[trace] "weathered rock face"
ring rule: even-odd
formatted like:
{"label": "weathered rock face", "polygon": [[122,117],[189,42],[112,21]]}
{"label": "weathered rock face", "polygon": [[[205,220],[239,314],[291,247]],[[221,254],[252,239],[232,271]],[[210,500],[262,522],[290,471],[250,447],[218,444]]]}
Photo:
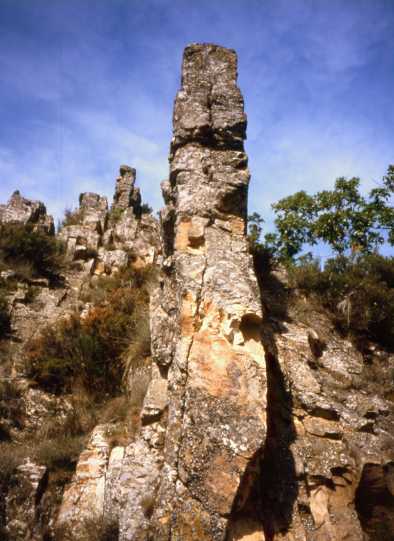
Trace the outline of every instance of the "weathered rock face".
{"label": "weathered rock face", "polygon": [[[166,205],[161,214],[161,237],[154,217],[143,213],[139,191],[135,186],[135,169],[121,166],[111,211],[105,198],[89,192],[81,195],[78,223],[62,228],[72,261],[81,265],[68,273],[64,287],[55,290],[44,284],[32,305],[27,305],[23,283],[10,299],[16,342],[23,344],[45,324],[64,316],[72,307],[89,311],[79,296],[85,282],[129,264],[140,266],[159,261],[161,269],[151,297],[151,357],[127,372],[124,383],[131,400],[140,402],[130,407],[124,420],[95,426],[73,476],[64,493],[59,512],[49,493],[50,471],[30,460],[19,466],[0,506],[0,523],[6,519],[6,531],[15,541],[38,540],[116,539],[127,541],[393,541],[394,537],[394,414],[392,380],[394,356],[374,346],[362,354],[355,345],[338,334],[327,314],[288,288],[285,272],[275,272],[257,282],[245,235],[249,176],[243,144],[246,126],[242,97],[236,83],[237,69],[235,52],[216,45],[192,45],[185,49],[181,87],[175,103],[169,179],[162,186]],[[21,378],[26,433],[36,432],[51,414],[62,424],[71,406],[66,397],[49,396]],[[45,223],[45,212],[32,211],[33,205],[15,193],[10,204],[0,207],[0,220]],[[21,351],[16,344],[9,352],[15,376]]]}
{"label": "weathered rock face", "polygon": [[[78,532],[87,533],[94,539],[102,534],[104,526],[112,527],[117,516],[116,505],[124,506],[134,480],[134,462],[142,458],[139,453],[145,447],[140,443],[129,451],[127,442],[115,444],[114,432],[125,428],[110,424],[100,425],[95,428],[80,459],[72,480],[72,471],[59,473],[43,466],[35,455],[35,441],[47,441],[50,431],[58,433],[66,432],[75,415],[75,398],[71,395],[56,395],[37,388],[26,376],[25,363],[25,346],[49,325],[55,325],[71,313],[88,314],[91,307],[83,294],[100,273],[111,274],[130,265],[145,266],[156,258],[159,245],[158,222],[152,215],[141,212],[140,192],[134,185],[136,172],[122,165],[121,170],[127,169],[135,172],[133,177],[123,177],[122,191],[130,194],[125,199],[120,193],[120,198],[127,206],[114,206],[109,212],[106,198],[91,192],[80,194],[79,208],[72,216],[72,224],[62,228],[59,236],[66,244],[69,260],[59,283],[53,284],[42,278],[14,283],[17,275],[11,268],[1,272],[1,286],[9,280],[10,286],[7,296],[11,318],[12,339],[0,341],[0,444],[5,440],[26,451],[27,460],[15,470],[7,482],[0,474],[0,538],[15,541],[32,541],[74,539]],[[0,222],[30,223],[51,234],[53,230],[43,226],[50,222],[43,204],[25,199],[16,192],[7,205],[0,206]],[[155,484],[158,479],[158,470],[155,464],[151,471],[148,461],[142,468],[141,477],[146,468]],[[147,410],[149,416],[158,400],[154,395]],[[5,382],[12,390],[11,396],[5,396],[2,387]],[[63,484],[71,481],[62,498]],[[122,233],[115,238],[116,227],[121,227]],[[140,517],[146,516],[141,506]],[[123,474],[120,485],[121,464]],[[131,470],[126,474],[129,462]]]}
{"label": "weathered rock face", "polygon": [[80,195],[80,208],[72,215],[76,224],[64,226],[60,232],[60,237],[67,243],[67,249],[70,259],[77,261],[89,272],[97,274],[110,273],[126,266],[130,260],[134,266],[139,267],[153,263],[159,244],[159,236],[157,220],[149,214],[142,213],[140,189],[135,187],[136,170],[123,164],[120,168],[120,175],[116,180],[116,184],[113,205],[109,211],[106,198],[89,192]]}
{"label": "weathered rock face", "polygon": [[[271,290],[264,298],[273,304],[279,300],[282,304],[282,315],[273,314],[265,326],[268,362],[270,418],[269,433],[262,470],[262,514],[268,539],[305,540],[353,540],[392,539],[394,534],[393,523],[394,496],[390,483],[394,454],[394,410],[390,395],[390,374],[393,368],[394,357],[377,350],[367,359],[347,340],[337,335],[328,317],[310,307],[308,317],[301,324],[296,310],[286,312],[286,287],[278,283],[273,299]],[[268,483],[264,489],[264,477]]]}
{"label": "weathered rock face", "polygon": [[132,207],[136,214],[140,214],[141,202],[141,197],[139,189],[134,187],[136,176],[136,170],[126,165],[122,165],[120,168],[120,175],[116,180],[116,185],[113,203],[113,208],[124,210]]}
{"label": "weathered rock face", "polygon": [[[175,104],[170,180],[162,185],[166,206],[162,214],[164,256],[160,288],[152,299],[152,348],[156,362],[168,379],[168,417],[161,482],[152,521],[152,539],[158,540],[299,541],[359,541],[394,538],[394,492],[392,486],[394,455],[394,413],[390,380],[394,357],[376,349],[366,361],[353,344],[338,335],[326,315],[311,310],[309,323],[300,323],[298,312],[287,313],[285,284],[273,290],[263,286],[262,297],[267,308],[263,323],[258,290],[245,243],[244,232],[248,174],[242,144],[245,127],[242,100],[235,84],[235,53],[217,47],[195,45],[185,50],[182,85]],[[280,303],[280,314],[273,308]]]}
{"label": "weathered rock face", "polygon": [[261,302],[246,239],[246,203],[249,174],[243,146],[246,124],[242,97],[236,84],[237,64],[235,51],[212,45],[192,45],[185,49],[182,76],[182,87],[176,98],[174,114],[174,132],[170,160],[170,180],[162,185],[167,205],[162,214],[166,258],[163,264],[164,277],[159,295],[161,302],[152,312],[153,352],[158,365],[165,371],[168,366],[169,412],[160,489],[153,521],[155,540],[225,540],[228,519],[239,491],[247,497],[248,486],[240,487],[249,465],[264,446],[266,430],[266,378],[264,353],[260,335],[262,319]]}
{"label": "weathered rock face", "polygon": [[45,205],[40,201],[34,201],[22,197],[19,191],[15,191],[6,205],[0,203],[0,223],[14,223],[31,224],[50,234],[54,234],[54,222],[52,216],[48,215],[47,214]]}

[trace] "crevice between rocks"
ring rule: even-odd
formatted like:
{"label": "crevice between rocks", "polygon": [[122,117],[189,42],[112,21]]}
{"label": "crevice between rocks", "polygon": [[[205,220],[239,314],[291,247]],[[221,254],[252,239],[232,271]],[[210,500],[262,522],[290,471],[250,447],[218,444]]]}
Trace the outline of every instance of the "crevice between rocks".
{"label": "crevice between rocks", "polygon": [[[230,516],[226,537],[226,541],[232,540],[238,524],[242,524],[242,535],[252,534],[258,531],[263,532],[265,541],[273,541],[278,533],[286,533],[291,526],[293,515],[293,509],[298,497],[298,484],[295,464],[290,445],[297,439],[293,419],[293,401],[291,389],[287,384],[278,359],[278,354],[274,339],[275,333],[280,332],[280,327],[275,326],[266,315],[260,329],[261,338],[266,357],[267,383],[267,431],[265,441],[249,462],[239,487]],[[254,321],[245,321],[247,329],[252,322],[253,335],[255,335]],[[260,290],[263,298],[262,286],[260,282]]]}

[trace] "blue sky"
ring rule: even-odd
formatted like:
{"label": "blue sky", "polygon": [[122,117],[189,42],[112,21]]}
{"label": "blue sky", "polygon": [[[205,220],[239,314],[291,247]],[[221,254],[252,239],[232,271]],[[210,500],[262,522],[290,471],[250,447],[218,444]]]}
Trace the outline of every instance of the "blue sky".
{"label": "blue sky", "polygon": [[159,182],[167,176],[173,100],[179,85],[182,50],[189,42],[213,42],[236,49],[239,59],[239,84],[244,95],[248,122],[248,140],[246,144],[252,176],[249,202],[250,210],[261,212],[269,224],[272,219],[270,203],[299,189],[310,191],[331,187],[337,176],[361,176],[365,191],[383,175],[389,163],[394,163],[394,0],[4,0],[0,0],[0,201],[4,202],[17,187],[27,196],[42,199],[52,213],[59,217],[65,208],[76,206],[80,191],[97,191],[111,198],[119,164],[124,163],[137,167],[137,180],[145,200],[158,210],[162,205]]}

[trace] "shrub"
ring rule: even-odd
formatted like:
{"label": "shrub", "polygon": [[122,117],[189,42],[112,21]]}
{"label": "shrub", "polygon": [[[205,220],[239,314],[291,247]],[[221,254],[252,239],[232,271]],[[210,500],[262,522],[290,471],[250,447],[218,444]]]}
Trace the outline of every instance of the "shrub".
{"label": "shrub", "polygon": [[79,526],[77,535],[74,531],[72,533],[66,525],[65,532],[57,532],[56,538],[60,541],[118,541],[119,537],[119,528],[117,522],[105,521],[99,517],[94,517],[90,518],[85,518]]}
{"label": "shrub", "polygon": [[[146,334],[139,329],[146,329],[148,317],[148,294],[145,286],[148,275],[147,271],[132,271],[128,269],[116,276],[99,280],[92,288],[91,297],[97,300],[85,318],[75,314],[57,324],[44,330],[39,337],[29,343],[26,352],[27,369],[29,376],[45,389],[54,392],[70,391],[78,380],[88,391],[97,396],[105,394],[114,395],[119,392],[122,379],[122,356],[131,342],[137,342]],[[141,354],[148,354],[148,340],[144,337],[144,347],[140,349]]]}
{"label": "shrub", "polygon": [[150,205],[146,203],[145,203],[141,205],[141,214],[152,214],[153,212],[152,206],[151,208]]}
{"label": "shrub", "polygon": [[375,255],[360,255],[357,259],[341,256],[328,260],[322,271],[317,261],[309,261],[290,267],[290,275],[293,285],[307,293],[317,295],[324,305],[331,310],[338,325],[345,332],[349,331],[356,335],[364,335],[388,348],[394,348],[394,258]]}
{"label": "shrub", "polygon": [[8,304],[6,296],[3,290],[0,288],[0,339],[5,337],[9,333],[11,329],[11,321]]}
{"label": "shrub", "polygon": [[13,224],[0,224],[0,259],[21,274],[23,278],[33,276],[44,276],[52,278],[58,274],[63,267],[64,255],[64,244],[55,238],[42,231],[35,229],[33,225],[29,224]]}
{"label": "shrub", "polygon": [[74,225],[78,225],[82,223],[83,216],[83,212],[82,209],[65,209],[64,213],[64,217],[62,221],[59,223],[58,228],[59,230],[63,228],[64,227]]}
{"label": "shrub", "polygon": [[114,224],[115,224],[120,221],[125,209],[124,209],[117,207],[112,207],[109,213],[109,221]]}
{"label": "shrub", "polygon": [[23,462],[27,455],[27,446],[14,443],[4,442],[0,444],[0,485],[6,485],[17,467]]}
{"label": "shrub", "polygon": [[0,380],[0,441],[5,440],[9,440],[10,436],[10,429],[16,427],[20,427],[23,416],[22,410],[21,395],[20,391],[7,379]]}
{"label": "shrub", "polygon": [[40,464],[47,466],[50,470],[61,469],[66,469],[72,467],[77,461],[84,446],[84,437],[78,436],[61,435],[54,438],[44,439],[42,441],[38,441],[32,448],[32,458]]}

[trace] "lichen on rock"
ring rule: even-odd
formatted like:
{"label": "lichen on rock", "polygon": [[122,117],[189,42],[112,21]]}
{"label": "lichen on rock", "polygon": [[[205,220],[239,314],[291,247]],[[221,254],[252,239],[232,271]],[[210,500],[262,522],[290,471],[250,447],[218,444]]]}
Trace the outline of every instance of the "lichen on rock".
{"label": "lichen on rock", "polygon": [[250,461],[264,446],[266,427],[266,381],[264,352],[260,335],[262,319],[261,301],[246,238],[246,211],[249,176],[243,145],[246,123],[242,97],[236,83],[237,61],[235,52],[218,46],[193,44],[185,49],[182,74],[182,87],[177,96],[174,108],[174,130],[170,158],[170,180],[162,185],[167,205],[162,214],[165,255],[160,300],[152,316],[154,354],[159,365],[168,367],[169,412],[160,489],[153,521],[155,539],[225,539],[226,524],[242,479]]}

